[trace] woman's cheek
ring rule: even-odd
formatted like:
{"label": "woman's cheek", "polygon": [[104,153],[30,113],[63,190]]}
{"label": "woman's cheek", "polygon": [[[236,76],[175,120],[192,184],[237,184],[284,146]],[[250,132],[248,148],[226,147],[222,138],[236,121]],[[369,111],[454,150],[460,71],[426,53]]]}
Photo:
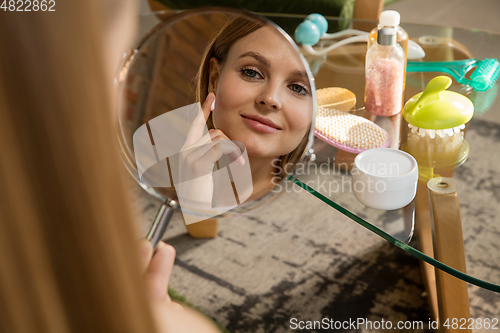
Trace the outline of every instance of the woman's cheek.
{"label": "woman's cheek", "polygon": [[216,94],[216,107],[218,103],[225,108],[230,107],[235,107],[245,94],[244,95],[245,87],[241,83],[242,80],[234,77],[234,75],[222,75],[217,88],[218,94]]}
{"label": "woman's cheek", "polygon": [[222,85],[219,94],[216,94],[215,108],[214,112],[212,116],[216,127],[221,130],[227,135],[231,138],[234,130],[238,127],[237,123],[238,111],[240,108],[237,102],[241,98],[238,96],[238,92],[231,89],[225,89]]}
{"label": "woman's cheek", "polygon": [[294,111],[289,118],[289,122],[294,130],[294,132],[299,133],[303,135],[310,129],[312,122],[313,111],[310,103],[306,101],[302,101],[302,103],[296,103],[296,108],[294,108]]}

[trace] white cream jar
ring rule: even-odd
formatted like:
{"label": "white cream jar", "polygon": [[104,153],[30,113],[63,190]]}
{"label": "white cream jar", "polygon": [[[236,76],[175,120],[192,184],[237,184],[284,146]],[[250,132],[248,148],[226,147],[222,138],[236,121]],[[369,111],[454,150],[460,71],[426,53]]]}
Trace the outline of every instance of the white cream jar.
{"label": "white cream jar", "polygon": [[357,155],[354,161],[354,166],[351,172],[352,176],[352,190],[356,198],[365,205],[372,208],[384,210],[392,210],[401,208],[409,204],[415,196],[418,178],[418,165],[415,159],[409,154],[399,150],[388,148],[378,148],[365,151]]}

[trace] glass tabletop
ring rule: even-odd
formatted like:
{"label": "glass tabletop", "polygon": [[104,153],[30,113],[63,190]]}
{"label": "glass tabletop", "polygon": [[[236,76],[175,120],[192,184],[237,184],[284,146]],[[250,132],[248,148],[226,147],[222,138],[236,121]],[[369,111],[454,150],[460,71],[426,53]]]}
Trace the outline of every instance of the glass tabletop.
{"label": "glass tabletop", "polygon": [[[500,148],[500,100],[498,96],[498,81],[489,91],[477,92],[454,81],[449,89],[460,93],[471,99],[475,108],[474,116],[465,129],[465,138],[468,143],[468,149],[463,151],[459,163],[442,168],[434,167],[430,171],[432,176],[440,175],[452,177],[458,184],[458,188],[467,274],[456,270],[437,260],[417,242],[409,244],[415,230],[419,231],[419,222],[428,212],[420,212],[414,207],[419,204],[415,200],[403,209],[387,211],[372,209],[361,204],[354,196],[351,189],[352,182],[350,169],[356,155],[339,150],[316,138],[313,147],[317,160],[298,167],[294,184],[311,193],[330,206],[402,249],[438,268],[468,282],[493,291],[500,292],[500,245],[497,245],[500,234],[500,224],[496,221],[500,213]],[[391,140],[391,149],[405,149],[409,132],[408,125],[400,114],[390,117],[377,117],[363,111],[364,74],[366,43],[356,43],[337,48],[321,59],[309,59],[317,89],[328,87],[342,87],[351,90],[357,96],[356,111],[351,112],[373,121],[389,133]],[[402,27],[407,31],[410,39],[420,44],[427,54],[423,61],[447,61],[471,58],[481,59],[490,58],[500,58],[500,35],[476,30],[403,23]],[[430,80],[443,73],[407,73],[404,101],[422,91]],[[368,30],[376,26],[377,21],[349,20],[327,17],[330,33],[349,28]],[[292,37],[296,26],[303,21],[306,15],[295,15],[259,13],[276,23]],[[428,174],[423,175],[421,167],[418,192],[427,191],[426,182],[430,178]],[[154,16],[169,15],[173,12],[145,13],[140,20],[144,21]]]}
{"label": "glass tabletop", "polygon": [[[355,114],[362,116],[374,122],[387,131],[391,138],[391,148],[406,150],[415,156],[420,166],[420,176],[418,192],[427,191],[426,181],[435,176],[451,176],[458,184],[458,190],[466,265],[466,273],[458,271],[434,259],[431,253],[421,247],[421,242],[408,243],[427,213],[415,209],[416,199],[409,205],[399,210],[383,211],[366,207],[355,198],[352,191],[350,169],[356,155],[337,149],[317,138],[313,146],[317,159],[298,171],[296,184],[309,191],[328,204],[402,249],[439,268],[466,281],[500,293],[500,247],[498,243],[500,232],[500,224],[497,217],[500,213],[500,148],[500,99],[498,95],[498,81],[490,90],[478,92],[453,80],[450,90],[458,92],[472,100],[475,110],[474,116],[465,129],[465,138],[468,144],[455,158],[455,164],[443,166],[438,157],[423,160],[415,151],[408,150],[408,125],[401,114],[389,117],[374,116],[363,110],[365,53],[367,44],[359,43],[336,48],[321,60],[309,58],[311,68],[315,73],[316,89],[328,87],[342,87],[353,91],[357,98]],[[477,30],[403,23],[402,27],[407,31],[410,39],[418,43],[426,53],[425,61],[448,61],[472,58],[480,59],[493,58],[500,59],[500,35]],[[406,77],[405,102],[414,95],[424,90],[428,82],[435,76],[448,74],[438,73],[409,72]],[[376,26],[376,21],[341,20],[334,18],[327,18],[330,26],[329,33],[344,28],[370,29]],[[289,16],[266,14],[269,18],[282,26],[288,33],[293,35],[292,28],[301,22],[304,17]],[[428,150],[424,147],[424,155],[428,155]],[[430,162],[433,168],[425,167]]]}

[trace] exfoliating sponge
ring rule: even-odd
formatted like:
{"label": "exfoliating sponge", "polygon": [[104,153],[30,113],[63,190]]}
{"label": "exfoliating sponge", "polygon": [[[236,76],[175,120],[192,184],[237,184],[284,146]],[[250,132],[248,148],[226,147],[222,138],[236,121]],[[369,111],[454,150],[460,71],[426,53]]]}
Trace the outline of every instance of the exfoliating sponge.
{"label": "exfoliating sponge", "polygon": [[355,94],[351,91],[347,89],[339,87],[330,87],[326,88],[318,89],[316,93],[317,97],[317,103],[318,107],[329,107],[339,111],[348,111],[355,107],[356,103],[356,98]]}

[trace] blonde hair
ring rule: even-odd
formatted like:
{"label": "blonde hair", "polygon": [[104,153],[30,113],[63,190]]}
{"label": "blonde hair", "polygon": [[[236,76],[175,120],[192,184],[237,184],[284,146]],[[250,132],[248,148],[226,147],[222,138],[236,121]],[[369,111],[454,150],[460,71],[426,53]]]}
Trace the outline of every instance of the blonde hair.
{"label": "blonde hair", "polygon": [[2,154],[0,174],[0,295],[0,332],[94,332],[156,332],[149,303],[141,281],[138,254],[135,232],[128,206],[122,166],[119,160],[112,120],[113,109],[106,80],[102,46],[103,18],[99,17],[98,1],[65,1],[57,4],[56,12],[0,12],[0,150]]}
{"label": "blonde hair", "polygon": [[[197,94],[200,104],[204,102],[209,92],[210,61],[213,57],[217,59],[222,66],[223,66],[232,45],[240,39],[246,36],[269,23],[261,19],[256,18],[253,20],[243,17],[239,17],[229,21],[221,30],[208,46],[202,58],[202,62],[197,77]],[[286,166],[300,156],[296,155],[301,153],[307,143],[307,137],[293,151],[285,155],[279,157],[280,161],[278,170],[286,171]],[[206,123],[209,130],[215,128],[212,118],[211,112]],[[283,173],[281,176],[285,176]]]}

